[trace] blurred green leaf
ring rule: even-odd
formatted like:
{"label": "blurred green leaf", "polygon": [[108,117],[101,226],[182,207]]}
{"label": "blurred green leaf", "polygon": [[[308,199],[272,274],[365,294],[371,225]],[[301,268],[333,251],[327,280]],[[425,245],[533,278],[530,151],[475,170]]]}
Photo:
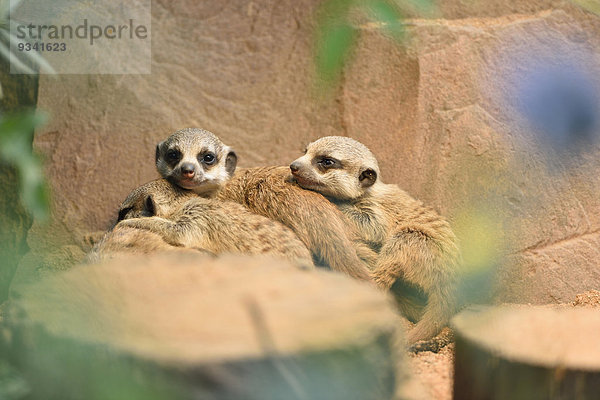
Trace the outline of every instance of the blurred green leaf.
{"label": "blurred green leaf", "polygon": [[30,392],[30,388],[28,384],[20,374],[5,360],[0,359],[0,399],[7,400],[18,400],[23,398]]}
{"label": "blurred green leaf", "polygon": [[316,13],[317,18],[315,63],[318,81],[325,84],[328,89],[337,85],[356,41],[360,28],[356,26],[356,16],[366,14],[373,23],[393,38],[399,40],[403,38],[404,28],[402,9],[407,8],[418,14],[425,14],[432,13],[435,9],[435,3],[430,0],[326,0],[321,3]]}
{"label": "blurred green leaf", "polygon": [[572,0],[572,2],[585,9],[595,14],[600,15],[600,0]]}
{"label": "blurred green leaf", "polygon": [[500,256],[499,244],[502,243],[501,221],[495,219],[492,214],[486,211],[474,207],[460,214],[457,218],[454,225],[455,231],[460,240],[463,259],[462,267],[464,272],[468,273],[494,265]]}
{"label": "blurred green leaf", "polygon": [[31,145],[35,128],[43,124],[48,119],[43,113],[27,112],[8,116],[3,116],[0,120],[0,162],[7,163],[16,169],[20,177],[21,195],[21,200],[24,206],[36,219],[43,220],[47,218],[49,209],[49,191],[43,175],[42,164],[39,158],[32,152]]}
{"label": "blurred green leaf", "polygon": [[[24,63],[19,61],[19,55],[30,61],[29,65],[37,65],[47,73],[53,74],[57,73],[50,64],[36,51],[16,53],[10,54],[10,49],[8,47],[3,53],[7,50],[9,54],[8,56],[4,55],[14,66],[28,73],[35,74],[36,72]],[[14,48],[18,48],[19,43],[30,42],[32,41],[27,39],[22,40],[13,35],[6,29],[0,29],[0,35]]]}
{"label": "blurred green leaf", "polygon": [[383,29],[395,39],[400,40],[404,31],[402,21],[403,17],[399,10],[395,6],[389,2],[384,0],[379,0],[377,1],[373,1],[369,3],[369,9],[373,15],[375,21],[382,24]]}
{"label": "blurred green leaf", "polygon": [[316,56],[317,67],[317,71],[321,78],[328,84],[335,84],[339,80],[346,61],[354,44],[357,33],[355,29],[346,23],[337,23],[339,24],[325,26],[322,30],[321,37]]}

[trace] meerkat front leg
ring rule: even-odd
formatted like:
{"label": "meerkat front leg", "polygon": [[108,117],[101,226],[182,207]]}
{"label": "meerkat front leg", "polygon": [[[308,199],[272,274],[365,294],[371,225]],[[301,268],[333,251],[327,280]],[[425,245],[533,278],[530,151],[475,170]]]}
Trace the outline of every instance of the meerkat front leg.
{"label": "meerkat front leg", "polygon": [[[442,246],[433,239],[422,232],[414,230],[399,232],[387,241],[381,250],[375,267],[372,274],[374,282],[383,289],[391,289],[393,284],[399,279],[406,281],[415,286],[421,287],[427,296],[427,304],[423,310],[419,308],[411,309],[412,304],[404,304],[408,309],[402,311],[407,317],[419,320],[415,326],[408,334],[409,343],[430,338],[434,336],[444,327],[455,310],[455,278],[454,269],[449,267],[456,263],[456,254],[447,251],[450,246]],[[402,293],[396,294],[401,297]]]}

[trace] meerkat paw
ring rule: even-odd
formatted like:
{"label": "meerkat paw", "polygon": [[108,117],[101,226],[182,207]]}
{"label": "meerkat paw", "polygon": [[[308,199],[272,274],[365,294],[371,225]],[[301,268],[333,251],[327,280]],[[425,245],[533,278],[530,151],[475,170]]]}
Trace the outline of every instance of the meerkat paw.
{"label": "meerkat paw", "polygon": [[454,342],[454,334],[450,328],[446,327],[436,336],[430,339],[426,340],[420,340],[416,342],[409,346],[409,351],[414,353],[418,353],[426,351],[437,353],[442,349],[448,345]]}
{"label": "meerkat paw", "polygon": [[123,227],[139,229],[151,230],[151,223],[150,225],[146,219],[148,218],[130,218],[132,219],[128,219],[120,221],[117,225],[117,227]]}
{"label": "meerkat paw", "polygon": [[371,278],[374,283],[380,288],[384,290],[389,290],[392,286],[396,280],[396,277],[388,273],[383,269],[378,269],[371,274]]}
{"label": "meerkat paw", "polygon": [[121,227],[126,227],[139,229],[143,229],[153,231],[158,231],[161,223],[170,223],[171,221],[158,217],[143,217],[139,218],[132,218],[121,221],[117,225]]}
{"label": "meerkat paw", "polygon": [[174,234],[173,229],[175,224],[173,221],[159,217],[142,217],[140,218],[133,218],[124,220],[118,223],[116,227],[125,227],[146,230],[161,236],[165,242],[175,246],[183,246],[178,237]]}

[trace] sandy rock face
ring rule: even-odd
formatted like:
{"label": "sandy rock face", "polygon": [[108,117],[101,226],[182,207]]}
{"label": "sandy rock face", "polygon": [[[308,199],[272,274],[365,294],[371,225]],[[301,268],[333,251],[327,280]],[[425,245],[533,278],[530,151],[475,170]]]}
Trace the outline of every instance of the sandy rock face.
{"label": "sandy rock face", "polygon": [[501,265],[496,296],[501,301],[542,303],[567,301],[577,293],[599,286],[600,170],[597,145],[588,146],[577,168],[549,168],[545,149],[527,139],[528,128],[518,111],[519,83],[538,69],[530,60],[540,55],[567,58],[587,72],[595,86],[600,75],[600,20],[567,2],[549,1],[444,2],[441,19],[408,19],[405,44],[395,44],[372,27],[364,26],[352,61],[346,68],[341,88],[334,101],[318,103],[311,95],[312,59],[311,38],[316,0],[233,2],[207,4],[181,0],[175,2],[157,1],[153,6],[153,55],[152,76],[62,76],[40,79],[38,106],[53,113],[53,122],[36,136],[35,147],[46,156],[48,174],[54,189],[55,223],[46,229],[36,223],[27,240],[34,252],[44,252],[65,244],[80,243],[84,233],[107,228],[115,217],[116,207],[132,188],[156,177],[153,164],[154,144],[176,129],[195,125],[211,130],[236,149],[242,166],[287,164],[298,156],[307,141],[329,134],[352,136],[368,145],[380,160],[383,180],[397,184],[450,218],[453,223],[474,214],[473,207],[485,214],[495,232],[492,240],[498,252],[510,254],[507,260],[495,261]]}
{"label": "sandy rock face", "polygon": [[[364,27],[354,62],[346,71],[342,93],[344,133],[367,144],[379,158],[383,179],[397,184],[451,218],[456,227],[464,219],[476,225],[458,232],[465,248],[490,239],[492,256],[479,266],[500,264],[495,297],[500,301],[547,303],[568,301],[577,293],[600,286],[598,217],[600,205],[596,194],[600,186],[597,142],[585,147],[584,153],[553,156],[551,150],[560,153],[563,149],[548,149],[547,138],[536,132],[522,111],[529,95],[527,90],[539,81],[537,75],[548,74],[566,64],[591,87],[598,87],[600,18],[566,6],[562,9],[548,9],[525,15],[508,13],[492,18],[411,20],[407,28],[408,45],[399,47],[381,37],[377,29]],[[483,234],[473,238],[479,213],[487,220]],[[508,254],[507,259],[500,259],[500,254]]]}
{"label": "sandy rock face", "polygon": [[169,398],[293,398],[300,393],[305,398],[390,398],[396,384],[394,375],[401,355],[395,353],[400,324],[390,299],[374,288],[341,275],[320,271],[301,271],[284,262],[271,259],[227,256],[216,259],[202,256],[171,255],[126,258],[97,265],[80,266],[22,290],[11,304],[7,324],[12,333],[11,353],[25,369],[34,390],[41,389],[52,398],[97,398],[99,387],[119,393],[170,393]]}

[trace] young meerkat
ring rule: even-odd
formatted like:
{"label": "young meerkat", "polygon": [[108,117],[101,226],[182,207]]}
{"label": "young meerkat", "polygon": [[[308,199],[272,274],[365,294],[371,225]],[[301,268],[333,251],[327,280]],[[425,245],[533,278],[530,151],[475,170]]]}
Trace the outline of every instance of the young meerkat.
{"label": "young meerkat", "polygon": [[[366,146],[351,138],[331,136],[322,138],[308,145],[305,155],[294,161],[290,166],[295,181],[303,188],[321,193],[340,209],[353,223],[361,238],[377,255],[371,265],[373,279],[379,287],[393,291],[402,312],[410,320],[417,321],[407,336],[410,343],[432,338],[445,326],[456,309],[456,286],[460,256],[457,239],[447,221],[430,208],[425,206],[395,185],[382,183],[376,158]],[[419,304],[420,292],[425,295],[426,304]]]}
{"label": "young meerkat", "polygon": [[[200,197],[193,192],[183,190],[162,179],[149,182],[134,190],[121,205],[117,224],[114,230],[134,229],[137,236],[141,230],[158,236],[167,246],[209,252],[215,254],[228,253],[255,254],[268,254],[291,260],[301,266],[310,268],[314,267],[310,252],[291,230],[281,224],[250,212],[239,204]],[[141,247],[152,247],[156,241],[149,244],[142,242]],[[163,245],[158,250],[163,250]]]}
{"label": "young meerkat", "polygon": [[180,252],[202,254],[213,254],[207,250],[196,248],[185,248],[167,243],[161,235],[147,230],[117,225],[113,229],[106,233],[85,258],[84,263],[88,264],[99,262],[103,260],[117,257],[162,252]]}
{"label": "young meerkat", "polygon": [[[181,202],[188,198],[196,197],[192,192],[188,192],[175,188],[171,190],[164,190],[164,185],[151,183],[152,182],[134,190],[120,206],[116,225],[106,232],[99,242],[95,244],[85,260],[86,263],[98,262],[104,259],[139,254],[148,254],[158,252],[185,252],[208,253],[208,251],[197,248],[187,248],[168,243],[160,234],[144,229],[139,229],[119,224],[120,221],[131,218],[151,217],[157,214],[167,214],[169,201]],[[156,200],[150,197],[151,192]]]}
{"label": "young meerkat", "polygon": [[[287,181],[290,172],[287,167],[248,168],[233,175],[238,160],[234,151],[219,140],[213,133],[200,129],[188,128],[176,132],[164,141],[158,144],[156,151],[156,165],[161,176],[181,189],[190,190],[204,197],[216,197],[222,201],[231,201],[242,205],[252,212],[281,223],[290,228],[311,252],[317,263],[362,280],[370,280],[368,268],[361,258],[368,258],[371,251],[366,247],[355,246],[352,241],[353,235],[353,228],[339,211],[324,198],[316,193],[308,192]],[[362,254],[360,259],[357,251]]]}
{"label": "young meerkat", "polygon": [[217,136],[206,130],[195,128],[186,128],[177,131],[157,145],[155,161],[159,174],[173,184],[182,188],[193,192],[204,197],[213,197],[227,180],[233,175],[237,164],[237,157],[234,151],[223,143]]}

